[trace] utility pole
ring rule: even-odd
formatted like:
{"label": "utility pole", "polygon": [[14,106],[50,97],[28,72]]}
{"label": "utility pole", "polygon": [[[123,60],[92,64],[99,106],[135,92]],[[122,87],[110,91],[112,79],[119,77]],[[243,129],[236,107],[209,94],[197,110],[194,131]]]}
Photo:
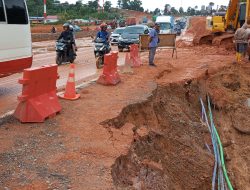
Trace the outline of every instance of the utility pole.
{"label": "utility pole", "polygon": [[46,4],[46,0],[44,0],[44,23],[46,23],[47,17],[47,13]]}

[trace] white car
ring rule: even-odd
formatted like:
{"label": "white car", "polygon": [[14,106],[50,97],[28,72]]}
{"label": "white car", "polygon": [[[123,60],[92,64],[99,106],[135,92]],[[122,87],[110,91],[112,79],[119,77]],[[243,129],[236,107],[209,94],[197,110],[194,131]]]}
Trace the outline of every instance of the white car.
{"label": "white car", "polygon": [[125,27],[121,28],[118,28],[113,31],[115,32],[112,32],[110,39],[110,41],[111,45],[118,44],[119,37],[120,37],[123,32],[125,28]]}

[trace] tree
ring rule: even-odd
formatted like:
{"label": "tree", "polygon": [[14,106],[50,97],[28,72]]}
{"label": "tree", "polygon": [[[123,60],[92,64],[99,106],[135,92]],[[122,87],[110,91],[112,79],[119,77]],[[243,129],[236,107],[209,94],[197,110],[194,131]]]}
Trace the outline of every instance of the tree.
{"label": "tree", "polygon": [[195,9],[191,7],[188,7],[187,12],[188,15],[191,16],[195,15]]}
{"label": "tree", "polygon": [[108,12],[111,10],[112,5],[111,1],[105,1],[104,5],[104,9],[107,13]]}
{"label": "tree", "polygon": [[164,15],[170,15],[171,14],[170,9],[171,9],[171,5],[170,4],[166,4],[164,10]]}
{"label": "tree", "polygon": [[129,9],[130,8],[129,4],[129,0],[121,0],[121,8],[124,9]]}
{"label": "tree", "polygon": [[144,8],[142,6],[142,1],[140,0],[121,0],[121,8],[124,9],[134,10],[143,12],[144,10]]}
{"label": "tree", "polygon": [[130,7],[129,5],[130,8],[129,9],[143,12],[144,10],[144,8],[142,6],[142,1],[140,0],[132,0],[134,1],[130,1]]}
{"label": "tree", "polygon": [[181,15],[184,14],[184,10],[183,7],[180,7],[179,10],[179,12]]}
{"label": "tree", "polygon": [[177,15],[178,13],[178,11],[174,8],[176,7],[171,7],[170,12],[172,13],[170,14]]}
{"label": "tree", "polygon": [[212,7],[216,4],[214,2],[210,2],[209,5],[210,6]]}
{"label": "tree", "polygon": [[82,0],[77,0],[76,2],[76,6],[82,6],[83,4],[82,5]]}
{"label": "tree", "polygon": [[88,4],[89,8],[94,10],[98,10],[99,4],[98,5],[98,0],[93,0],[95,1],[89,1]]}
{"label": "tree", "polygon": [[155,15],[160,15],[161,14],[161,10],[158,8],[156,8],[153,13]]}
{"label": "tree", "polygon": [[117,2],[118,7],[121,8],[122,2],[123,1],[119,0]]}

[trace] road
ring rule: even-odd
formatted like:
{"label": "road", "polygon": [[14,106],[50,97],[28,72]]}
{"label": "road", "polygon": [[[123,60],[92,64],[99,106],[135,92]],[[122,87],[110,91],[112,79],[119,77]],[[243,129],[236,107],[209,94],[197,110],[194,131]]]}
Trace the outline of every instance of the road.
{"label": "road", "polygon": [[[101,71],[97,71],[95,65],[95,58],[93,52],[93,44],[89,38],[85,38],[83,39],[78,39],[77,44],[79,48],[77,54],[77,58],[75,62],[76,68],[75,73],[76,79],[76,83],[82,82],[82,81],[97,77]],[[21,92],[22,85],[18,84],[18,79],[22,78],[22,73],[18,73],[4,78],[0,78],[0,117],[6,113],[15,109],[17,105],[18,101],[17,102],[17,97]],[[56,54],[54,49],[55,41],[47,41],[45,42],[37,42],[33,43],[33,54],[34,54],[32,67],[37,67],[49,64],[55,64],[55,58]],[[59,66],[58,72],[60,77],[57,83],[57,88],[61,88],[66,84],[68,76],[69,70],[69,64]],[[124,63],[124,53],[120,53],[118,63],[120,65]],[[112,49],[116,51],[118,48],[113,46]]]}

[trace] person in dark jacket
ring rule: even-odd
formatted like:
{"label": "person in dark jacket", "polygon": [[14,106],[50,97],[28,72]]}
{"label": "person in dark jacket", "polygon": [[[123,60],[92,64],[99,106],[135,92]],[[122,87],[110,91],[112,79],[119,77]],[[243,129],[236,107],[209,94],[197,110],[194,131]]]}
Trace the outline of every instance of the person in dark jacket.
{"label": "person in dark jacket", "polygon": [[75,42],[75,41],[73,33],[70,29],[70,24],[66,23],[63,25],[63,27],[64,31],[62,32],[58,39],[58,40],[62,39],[66,41],[70,41],[71,42],[73,51],[76,56],[75,45],[74,46]]}

